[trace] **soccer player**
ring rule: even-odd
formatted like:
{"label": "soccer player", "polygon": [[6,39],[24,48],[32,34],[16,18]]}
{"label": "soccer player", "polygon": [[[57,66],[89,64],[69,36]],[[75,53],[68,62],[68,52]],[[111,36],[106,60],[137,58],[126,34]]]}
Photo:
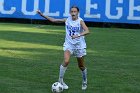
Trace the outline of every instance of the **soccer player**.
{"label": "soccer player", "polygon": [[84,65],[84,57],[86,54],[86,43],[84,37],[85,35],[89,34],[89,30],[82,18],[81,18],[78,16],[79,12],[79,8],[76,6],[72,6],[70,9],[70,14],[71,16],[66,19],[65,18],[63,19],[56,19],[51,17],[45,16],[38,10],[37,12],[38,14],[46,19],[47,19],[52,22],[57,23],[63,23],[65,22],[66,35],[65,36],[65,41],[63,45],[64,55],[64,61],[61,65],[60,67],[59,78],[59,82],[63,85],[64,89],[68,89],[68,85],[66,85],[66,84],[63,80],[65,72],[69,63],[70,57],[72,55],[73,55],[77,58],[78,64],[79,67],[82,73],[82,90],[85,90],[87,87],[87,69]]}

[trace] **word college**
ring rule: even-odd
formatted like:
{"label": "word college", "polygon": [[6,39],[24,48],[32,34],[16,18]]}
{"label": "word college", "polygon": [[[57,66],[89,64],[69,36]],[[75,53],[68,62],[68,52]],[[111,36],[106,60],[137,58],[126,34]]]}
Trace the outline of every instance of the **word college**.
{"label": "word college", "polygon": [[0,17],[2,17],[7,18],[5,17],[12,18],[18,18],[37,19],[44,19],[37,15],[36,10],[41,10],[45,15],[52,16],[58,18],[68,17],[69,15],[69,10],[72,5],[76,5],[80,8],[80,12],[79,16],[81,16],[85,21],[96,22],[106,22],[121,23],[125,23],[140,24],[140,0],[59,0],[59,3],[58,0],[0,0]]}

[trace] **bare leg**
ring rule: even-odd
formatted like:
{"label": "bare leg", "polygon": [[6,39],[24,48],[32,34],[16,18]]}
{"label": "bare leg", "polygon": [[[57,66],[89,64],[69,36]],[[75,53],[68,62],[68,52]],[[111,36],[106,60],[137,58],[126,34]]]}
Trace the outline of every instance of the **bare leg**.
{"label": "bare leg", "polygon": [[77,57],[78,65],[82,72],[83,71],[85,70],[84,61],[84,57]]}
{"label": "bare leg", "polygon": [[84,65],[84,57],[79,57],[81,58],[77,58],[79,68],[81,69],[83,81],[82,82],[82,88],[84,91],[87,87],[87,70],[85,66]]}
{"label": "bare leg", "polygon": [[64,53],[64,63],[62,65],[65,67],[67,67],[69,63],[70,55],[71,55],[69,50],[66,50]]}
{"label": "bare leg", "polygon": [[64,61],[62,65],[60,67],[59,77],[59,81],[62,85],[63,84],[64,89],[68,89],[68,87],[64,82],[63,80],[65,72],[69,63],[70,55],[70,51],[66,50],[64,53]]}

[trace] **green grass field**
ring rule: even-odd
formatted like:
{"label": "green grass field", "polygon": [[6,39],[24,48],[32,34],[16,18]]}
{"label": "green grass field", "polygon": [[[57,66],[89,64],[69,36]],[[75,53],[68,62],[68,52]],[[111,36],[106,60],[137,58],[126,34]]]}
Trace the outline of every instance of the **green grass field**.
{"label": "green grass field", "polygon": [[[14,24],[0,23],[0,93],[51,93],[51,85],[58,80],[59,66],[63,60],[63,52],[62,47],[64,40],[65,33],[64,26],[59,26],[41,25],[41,27],[37,28],[36,25],[26,24]],[[76,59],[73,57],[71,57],[71,62],[65,75],[65,82],[70,86],[69,90],[66,90],[62,93],[140,93],[140,30],[128,29],[106,28],[95,28],[91,27],[90,30],[91,34],[86,37],[87,45],[88,46],[87,51],[88,55],[85,57],[86,65],[88,69],[88,88],[85,92],[81,90],[81,83],[82,79],[81,77],[81,73],[77,65]]]}

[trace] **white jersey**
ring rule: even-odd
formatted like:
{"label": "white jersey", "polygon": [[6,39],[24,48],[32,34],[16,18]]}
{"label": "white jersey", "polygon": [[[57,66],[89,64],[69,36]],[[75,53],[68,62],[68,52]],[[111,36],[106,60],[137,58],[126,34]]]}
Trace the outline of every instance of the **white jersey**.
{"label": "white jersey", "polygon": [[79,17],[78,18],[78,19],[74,21],[73,22],[72,17],[68,17],[65,23],[66,28],[65,26],[66,32],[65,41],[64,45],[68,45],[67,44],[71,46],[72,49],[82,49],[86,48],[86,44],[85,41],[84,36],[81,36],[77,38],[73,39],[72,38],[71,36],[73,35],[77,35],[84,31],[82,27],[81,26],[80,22],[84,20],[83,19]]}

